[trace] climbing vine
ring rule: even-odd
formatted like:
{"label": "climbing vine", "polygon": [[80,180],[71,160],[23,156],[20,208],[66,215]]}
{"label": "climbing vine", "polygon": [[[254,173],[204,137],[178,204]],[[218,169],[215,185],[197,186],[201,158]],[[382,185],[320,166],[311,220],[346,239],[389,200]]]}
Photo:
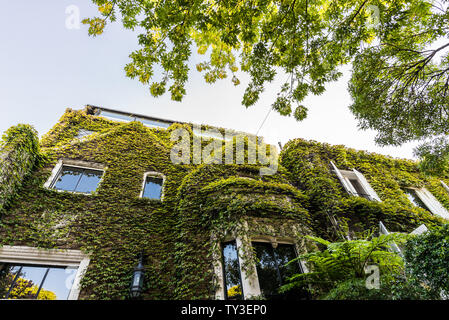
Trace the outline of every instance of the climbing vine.
{"label": "climbing vine", "polygon": [[[288,143],[282,152],[277,172],[272,175],[259,175],[262,163],[246,164],[173,164],[170,159],[170,151],[176,142],[169,139],[173,130],[183,128],[192,133],[191,124],[173,124],[167,129],[148,128],[138,122],[120,123],[90,114],[84,110],[78,111],[67,109],[61,119],[42,139],[38,145],[35,132],[28,126],[19,126],[8,131],[3,139],[2,150],[13,150],[17,156],[22,151],[37,158],[38,166],[29,161],[16,161],[31,174],[13,183],[14,195],[3,213],[0,226],[0,245],[25,245],[34,247],[79,249],[90,254],[91,261],[82,282],[81,299],[127,299],[132,273],[141,250],[145,256],[145,277],[143,299],[188,299],[213,298],[218,287],[214,269],[221,242],[238,235],[242,240],[243,267],[250,273],[249,265],[256,260],[251,247],[251,238],[259,236],[293,239],[303,253],[313,250],[314,246],[305,240],[304,235],[318,235],[330,240],[337,238],[335,231],[328,219],[328,214],[335,215],[343,227],[352,232],[376,227],[380,219],[392,231],[409,231],[421,223],[431,226],[441,224],[443,220],[411,205],[402,191],[403,186],[426,186],[445,207],[449,209],[449,198],[439,183],[440,178],[423,176],[413,162],[298,139]],[[54,191],[43,187],[59,159],[81,160],[101,164],[106,167],[101,183],[94,194],[88,195]],[[331,158],[340,168],[356,168],[364,174],[383,201],[379,203],[346,195],[338,181],[329,168]],[[165,176],[163,201],[139,198],[145,171],[159,172]],[[81,128],[94,133],[80,139],[76,138]],[[5,190],[5,180],[0,180],[0,190]],[[4,177],[4,162],[2,162],[0,177]],[[245,138],[246,149],[253,142]],[[189,144],[194,142],[192,134]]]}
{"label": "climbing vine", "polygon": [[38,160],[40,155],[39,150],[37,133],[32,126],[21,124],[12,127],[5,132],[0,143],[0,214],[12,200],[17,193],[25,176],[29,174]]}
{"label": "climbing vine", "polygon": [[[280,162],[290,173],[295,186],[304,192],[310,198],[310,205],[309,210],[312,214],[314,232],[327,239],[342,240],[329,222],[329,215],[335,216],[345,232],[355,233],[370,229],[378,230],[378,224],[381,220],[390,231],[410,232],[419,225],[424,223],[429,227],[442,224],[444,220],[424,209],[413,206],[405,195],[403,188],[410,187],[426,187],[446,209],[449,209],[449,196],[439,180],[447,181],[448,177],[427,176],[419,171],[417,163],[410,160],[400,159],[348,148],[299,139],[295,139],[286,144],[280,156]],[[356,169],[363,173],[383,202],[376,202],[360,197],[349,196],[344,190],[335,173],[331,171],[330,161],[334,161],[338,168],[349,170]]]}

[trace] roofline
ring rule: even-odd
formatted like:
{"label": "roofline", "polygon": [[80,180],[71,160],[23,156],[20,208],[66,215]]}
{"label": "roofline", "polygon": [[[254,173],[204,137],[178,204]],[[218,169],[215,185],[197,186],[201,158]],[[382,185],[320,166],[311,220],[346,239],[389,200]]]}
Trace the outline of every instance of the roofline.
{"label": "roofline", "polygon": [[95,115],[94,114],[93,112],[89,110],[89,108],[93,108],[111,112],[119,113],[120,114],[129,116],[133,116],[150,120],[158,120],[166,122],[174,123],[187,124],[186,122],[179,121],[175,121],[173,120],[149,116],[131,112],[127,112],[125,111],[98,106],[87,104],[86,103],[87,113]]}
{"label": "roofline", "polygon": [[[97,109],[106,111],[113,112],[128,116],[133,116],[142,118],[150,120],[157,120],[173,123],[185,124],[190,125],[199,126],[201,127],[202,125],[195,124],[181,121],[176,121],[168,119],[153,117],[145,115],[114,109],[98,106],[87,104],[85,105],[86,109],[86,113],[94,115],[96,114],[90,109]],[[232,129],[229,129],[235,132],[237,134],[241,134],[258,137],[259,138],[263,140],[261,141],[265,140],[263,136],[259,136],[249,133]],[[214,127],[216,126],[212,126],[210,127]]]}

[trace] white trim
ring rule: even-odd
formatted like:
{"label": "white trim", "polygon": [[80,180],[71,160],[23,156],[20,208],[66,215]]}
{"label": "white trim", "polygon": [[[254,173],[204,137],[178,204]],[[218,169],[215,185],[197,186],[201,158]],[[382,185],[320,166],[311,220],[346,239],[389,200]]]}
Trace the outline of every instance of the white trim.
{"label": "white trim", "polygon": [[331,165],[332,165],[333,169],[340,181],[346,191],[347,192],[351,195],[357,196],[357,192],[352,185],[347,177],[344,177],[343,175],[333,162],[334,161],[330,161]]}
{"label": "white trim", "polygon": [[65,159],[59,159],[52,171],[50,176],[44,184],[44,188],[58,192],[67,192],[71,193],[87,195],[91,195],[91,193],[78,192],[62,190],[58,190],[54,189],[54,185],[59,177],[61,171],[64,166],[68,167],[72,167],[91,170],[95,170],[102,171],[103,173],[98,184],[97,189],[101,184],[103,180],[107,167],[104,165],[98,163],[86,161],[79,160]]}
{"label": "white trim", "polygon": [[425,188],[407,188],[413,190],[416,194],[426,206],[430,212],[443,218],[448,219],[449,219],[449,213],[440,203],[433,195],[432,193]]}
{"label": "white trim", "polygon": [[77,300],[80,292],[80,282],[89,265],[90,257],[79,250],[55,249],[45,249],[23,246],[4,246],[0,248],[0,262],[19,264],[43,265],[69,267],[78,267],[68,298],[68,300]]}
{"label": "white trim", "polygon": [[409,233],[415,235],[420,235],[428,231],[428,229],[425,224],[422,224],[419,226],[411,232]]}
{"label": "white trim", "polygon": [[44,185],[44,188],[51,189],[51,186],[58,176],[63,164],[62,160],[60,158],[57,163],[52,170],[50,177],[47,180]]}
{"label": "white trim", "polygon": [[353,171],[362,187],[365,191],[366,195],[367,194],[374,200],[381,202],[381,200],[375,191],[371,186],[367,180],[362,173],[361,173],[355,169],[353,169]]}
{"label": "white trim", "polygon": [[[379,221],[379,234],[382,235],[389,235],[390,233],[386,228],[382,222],[383,221]],[[395,242],[391,242],[393,243],[390,243],[390,246],[394,252],[398,253],[402,258],[403,256],[403,255],[402,251]]]}
{"label": "white trim", "polygon": [[152,200],[156,200],[163,201],[163,200],[165,193],[165,183],[166,179],[165,175],[159,172],[152,171],[146,172],[144,174],[141,190],[139,196],[139,198],[148,199],[143,197],[147,177],[151,177],[162,178],[162,182],[160,199],[149,199]]}
{"label": "white trim", "polygon": [[215,251],[213,251],[213,262],[215,278],[217,289],[215,293],[215,299],[218,300],[224,300],[225,298],[225,286],[223,274],[223,269],[222,256],[223,248],[221,243],[217,243],[218,249],[219,247],[219,252]]}
{"label": "white trim", "polygon": [[260,295],[261,293],[258,278],[256,266],[257,265],[253,264],[248,268],[252,269],[248,274],[243,266],[244,261],[242,261],[242,252],[243,242],[242,238],[238,237],[236,239],[236,243],[238,254],[240,271],[241,275],[242,284],[242,288],[245,300],[250,300]]}

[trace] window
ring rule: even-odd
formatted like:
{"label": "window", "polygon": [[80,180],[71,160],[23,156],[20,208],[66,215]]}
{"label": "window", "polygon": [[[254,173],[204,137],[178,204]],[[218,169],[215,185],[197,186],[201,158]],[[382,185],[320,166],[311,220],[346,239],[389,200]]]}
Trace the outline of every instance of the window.
{"label": "window", "polygon": [[142,123],[144,125],[148,127],[160,128],[164,128],[164,129],[168,128],[171,124],[172,123],[164,121],[158,120],[153,120],[142,118],[136,118],[136,121],[138,121]]}
{"label": "window", "polygon": [[369,200],[378,201],[380,202],[381,200],[375,191],[371,186],[362,173],[354,169],[352,171],[346,170],[339,170],[331,160],[331,165],[333,169],[346,191],[351,195],[363,197]]}
{"label": "window", "polygon": [[[280,294],[278,290],[280,286],[286,284],[289,278],[294,274],[308,272],[305,265],[299,260],[287,265],[287,263],[297,257],[296,250],[296,246],[285,239],[280,240],[280,242],[272,237],[267,237],[263,236],[254,238],[252,241],[238,237],[233,240],[226,241],[221,243],[221,254],[214,253],[214,266],[218,289],[216,293],[216,299],[223,299],[237,300],[244,299],[257,299],[261,297],[269,299],[303,300],[309,298],[308,292],[301,288],[291,290],[285,293]],[[255,260],[244,261],[246,255],[251,255],[253,251]],[[246,242],[252,249],[243,247]],[[239,253],[246,252],[243,256]]]}
{"label": "window", "polygon": [[287,293],[283,294],[278,293],[279,287],[287,283],[288,278],[295,274],[303,272],[301,267],[299,261],[287,265],[287,263],[297,257],[294,245],[286,244],[279,244],[274,248],[271,243],[259,242],[253,242],[252,245],[255,250],[258,262],[257,265],[257,275],[261,292],[266,299],[307,299],[307,295],[305,291],[301,289],[288,291]]}
{"label": "window", "polygon": [[90,193],[95,191],[100,181],[104,171],[76,167],[66,166],[64,165],[61,170],[60,174],[54,183],[52,187],[57,190],[64,191],[84,193]]}
{"label": "window", "polygon": [[67,300],[69,296],[71,288],[73,284],[73,280],[78,268],[70,267],[61,267],[37,265],[24,265],[3,263],[0,267],[0,298],[5,299],[26,299],[49,300]]}
{"label": "window", "polygon": [[405,188],[404,191],[410,201],[414,206],[422,208],[427,210],[436,215],[438,215],[446,219],[449,219],[449,213],[433,195],[432,193],[425,188]]}
{"label": "window", "polygon": [[50,177],[45,184],[44,187],[60,191],[64,191],[77,193],[90,194],[96,190],[102,178],[104,171],[104,166],[94,163],[83,161],[64,159],[66,160],[59,160],[57,164],[54,168]]}
{"label": "window", "polygon": [[128,115],[116,112],[113,112],[101,110],[99,115],[102,117],[115,121],[122,121],[127,122],[134,121],[135,119],[135,117]]}
{"label": "window", "polygon": [[414,189],[405,189],[404,191],[406,195],[409,200],[414,206],[422,208],[427,210],[430,211],[429,209],[424,203],[418,195],[416,190]]}
{"label": "window", "polygon": [[77,139],[78,139],[82,140],[88,136],[94,133],[94,131],[92,131],[85,129],[81,129],[77,132],[79,133],[74,137]]}
{"label": "window", "polygon": [[225,298],[231,300],[239,300],[243,299],[242,283],[241,278],[240,268],[237,247],[235,239],[234,241],[227,242],[222,244],[223,269],[225,290]]}
{"label": "window", "polygon": [[0,248],[0,299],[26,299],[49,300],[70,300],[77,299],[79,295],[79,286],[81,278],[86,270],[89,263],[89,257],[78,250],[40,249],[30,247],[14,246],[4,246]]}
{"label": "window", "polygon": [[142,117],[138,117],[131,114],[126,114],[126,113],[101,110],[99,114],[99,116],[101,116],[114,121],[119,121],[126,122],[137,121],[148,127],[159,128],[161,128],[165,129],[169,127],[172,123],[173,122],[156,119],[150,119]]}
{"label": "window", "polygon": [[141,194],[141,198],[153,199],[157,200],[161,200],[163,196],[163,185],[165,178],[162,174],[155,172],[149,172],[144,175],[144,179],[143,186]]}

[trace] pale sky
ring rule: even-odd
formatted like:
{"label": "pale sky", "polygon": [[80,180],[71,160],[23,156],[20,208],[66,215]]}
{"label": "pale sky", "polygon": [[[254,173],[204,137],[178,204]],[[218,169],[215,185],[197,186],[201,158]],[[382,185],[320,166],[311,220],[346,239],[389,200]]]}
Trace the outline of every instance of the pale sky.
{"label": "pale sky", "polygon": [[[82,18],[96,16],[96,7],[88,0],[69,1],[65,0],[1,0],[0,20],[0,133],[19,122],[33,125],[41,136],[55,124],[67,108],[81,109],[88,104],[180,121],[207,124],[256,134],[276,96],[278,85],[286,78],[281,76],[272,86],[266,88],[257,104],[247,109],[241,103],[247,77],[241,75],[242,85],[235,87],[228,78],[212,85],[206,84],[194,66],[202,57],[192,57],[190,80],[186,88],[187,94],[182,102],[171,101],[169,95],[158,98],[151,97],[148,88],[137,81],[126,77],[123,68],[130,60],[128,54],[138,48],[136,33],[123,28],[120,21],[107,26],[104,34],[96,38],[88,37],[87,26],[81,25],[81,29],[66,29],[66,8],[72,4],[78,7]],[[269,142],[277,145],[278,140],[283,144],[291,139],[302,138],[335,144],[343,144],[349,147],[404,158],[413,158],[412,148],[417,144],[408,144],[401,147],[379,147],[374,144],[375,132],[358,130],[356,120],[347,107],[352,103],[346,88],[351,71],[346,67],[343,77],[337,82],[327,85],[327,92],[320,96],[308,98],[304,103],[309,109],[309,116],[302,122],[296,122],[293,117],[282,117],[273,110],[258,133]]]}

